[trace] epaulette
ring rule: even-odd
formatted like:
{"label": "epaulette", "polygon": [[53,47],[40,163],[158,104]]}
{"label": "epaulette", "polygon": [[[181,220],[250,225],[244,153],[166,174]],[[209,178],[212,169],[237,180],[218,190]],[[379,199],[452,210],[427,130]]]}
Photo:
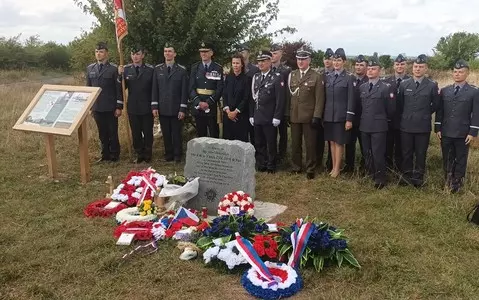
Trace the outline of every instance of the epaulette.
{"label": "epaulette", "polygon": [[87,68],[93,67],[93,66],[97,64],[98,63],[93,63],[89,65],[88,64]]}
{"label": "epaulette", "polygon": [[186,67],[182,65],[178,64],[177,63],[178,66],[186,70]]}
{"label": "epaulette", "polygon": [[192,65],[192,69],[199,65],[201,63],[199,61],[197,62]]}
{"label": "epaulette", "polygon": [[154,68],[154,66],[150,64],[145,64],[146,67],[150,68]]}
{"label": "epaulette", "polygon": [[117,65],[113,63],[109,63],[111,66],[116,67],[117,67]]}
{"label": "epaulette", "polygon": [[160,67],[164,65],[164,63],[161,63],[155,66],[156,67]]}
{"label": "epaulette", "polygon": [[223,67],[218,63],[214,61],[211,63],[213,63],[220,67],[221,68]]}
{"label": "epaulette", "polygon": [[[382,83],[386,85],[388,87],[392,86],[390,85],[392,84],[382,81]],[[381,82],[381,81],[380,80],[380,82]]]}
{"label": "epaulette", "polygon": [[435,84],[438,83],[432,79],[428,77],[424,78]]}
{"label": "epaulette", "polygon": [[477,90],[479,88],[477,86],[469,84],[471,85],[468,85],[472,88]]}
{"label": "epaulette", "polygon": [[132,67],[132,64],[128,64],[123,67],[127,68],[128,67]]}

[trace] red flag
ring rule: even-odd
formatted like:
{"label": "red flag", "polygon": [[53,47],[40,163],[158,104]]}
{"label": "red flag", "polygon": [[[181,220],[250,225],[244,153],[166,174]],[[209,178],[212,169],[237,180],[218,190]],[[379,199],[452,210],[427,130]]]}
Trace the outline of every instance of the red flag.
{"label": "red flag", "polygon": [[120,45],[120,41],[128,34],[128,28],[126,20],[126,16],[125,14],[123,0],[114,0],[114,7],[115,21],[116,33],[117,41],[118,45]]}

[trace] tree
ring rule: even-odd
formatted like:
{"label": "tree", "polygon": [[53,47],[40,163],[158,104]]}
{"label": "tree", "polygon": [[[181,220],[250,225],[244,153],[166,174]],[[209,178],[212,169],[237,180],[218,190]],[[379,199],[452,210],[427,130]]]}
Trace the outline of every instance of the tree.
{"label": "tree", "polygon": [[303,40],[304,39],[301,39],[297,41],[288,42],[290,41],[283,41],[282,45],[283,51],[283,59],[284,63],[294,70],[297,69],[296,54],[297,50],[304,46],[305,47],[311,50],[312,48],[311,43]]}
{"label": "tree", "polygon": [[445,62],[449,68],[452,68],[457,60],[462,59],[469,61],[474,59],[479,51],[479,34],[475,33],[460,32],[456,32],[445,37],[441,37],[436,46],[435,50],[445,58]]}
{"label": "tree", "polygon": [[313,68],[317,68],[324,67],[324,61],[323,63],[324,55],[324,51],[320,50],[313,50],[311,58],[311,65]]}
{"label": "tree", "polygon": [[379,57],[379,61],[381,65],[384,69],[388,69],[392,67],[393,65],[393,60],[392,60],[390,55],[382,55]]}
{"label": "tree", "polygon": [[[146,47],[149,51],[152,61],[158,62],[163,60],[163,47],[166,42],[173,43],[178,54],[177,60],[181,63],[188,65],[198,60],[199,56],[197,50],[201,41],[207,41],[213,43],[215,48],[215,58],[221,62],[232,53],[238,43],[247,42],[253,45],[260,45],[264,40],[286,32],[295,32],[294,28],[286,27],[271,33],[266,31],[272,21],[276,19],[279,9],[278,5],[279,0],[156,0],[136,0],[134,1],[125,1],[125,10],[129,28],[129,35],[124,39],[126,47],[139,43]],[[106,33],[114,37],[113,8],[113,0],[73,0],[86,12],[95,16],[99,22],[95,34],[99,37]],[[75,46],[81,42],[77,41],[71,46]],[[83,35],[84,40],[88,36]]]}

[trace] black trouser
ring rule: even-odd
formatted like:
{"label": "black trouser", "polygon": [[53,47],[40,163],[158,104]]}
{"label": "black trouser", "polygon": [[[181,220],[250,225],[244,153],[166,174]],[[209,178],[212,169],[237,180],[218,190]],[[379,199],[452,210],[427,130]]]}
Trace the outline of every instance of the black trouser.
{"label": "black trouser", "polygon": [[229,119],[226,113],[224,113],[223,120],[223,139],[232,140],[238,140],[248,142],[248,133],[249,127],[252,127],[246,115],[238,115],[236,122]]}
{"label": "black trouser", "polygon": [[345,149],[345,169],[354,170],[355,166],[356,150],[356,140],[360,141],[359,142],[360,149],[361,155],[361,166],[364,166],[364,158],[362,146],[361,133],[359,130],[359,127],[354,126],[351,130],[351,138],[350,143],[346,144]]}
{"label": "black trouser", "polygon": [[120,154],[120,147],[118,133],[118,118],[115,116],[113,111],[109,112],[101,112],[93,111],[93,116],[97,125],[99,136],[101,143],[101,154],[103,159],[118,159]]}
{"label": "black trouser", "polygon": [[139,159],[151,160],[152,153],[153,137],[153,115],[151,113],[143,115],[129,114],[128,115],[133,141],[133,147]]}
{"label": "black trouser", "polygon": [[183,144],[182,135],[183,121],[179,120],[177,116],[162,116],[160,115],[159,119],[164,142],[165,156],[165,160],[181,160],[183,152]]}
{"label": "black trouser", "polygon": [[277,129],[271,124],[266,125],[255,125],[255,138],[257,158],[257,165],[259,169],[266,169],[272,171],[276,171],[277,137]]}
{"label": "black trouser", "polygon": [[323,166],[323,161],[325,144],[324,135],[324,129],[322,125],[317,129],[316,142],[316,163],[321,169]]}
{"label": "black trouser", "polygon": [[387,134],[386,158],[387,166],[391,169],[400,170],[402,163],[401,137],[401,131],[398,129],[394,129],[391,125]]}
{"label": "black trouser", "polygon": [[370,133],[362,132],[361,133],[363,151],[365,158],[365,165],[366,169],[373,178],[376,184],[386,184],[386,165],[385,158],[386,146],[387,132]]}
{"label": "black trouser", "polygon": [[403,173],[403,179],[407,182],[416,185],[422,185],[424,181],[424,177],[426,165],[426,157],[430,139],[430,133],[413,133],[401,132],[402,163],[401,169]]}
{"label": "black trouser", "polygon": [[249,122],[248,120],[248,131],[249,141],[254,147],[255,145],[255,139],[254,126],[252,126]]}
{"label": "black trouser", "polygon": [[280,159],[284,159],[287,155],[288,132],[288,125],[285,119],[283,119],[280,124],[277,128],[279,134],[278,153],[278,158]]}
{"label": "black trouser", "polygon": [[441,141],[441,146],[443,158],[443,166],[445,173],[446,179],[451,186],[457,188],[461,187],[465,176],[469,149],[469,145],[465,145],[465,138],[453,138],[442,136]]}
{"label": "black trouser", "polygon": [[195,118],[197,134],[197,137],[207,137],[209,131],[209,137],[215,138],[219,138],[219,127],[217,123],[216,111],[215,110],[214,116],[196,116]]}

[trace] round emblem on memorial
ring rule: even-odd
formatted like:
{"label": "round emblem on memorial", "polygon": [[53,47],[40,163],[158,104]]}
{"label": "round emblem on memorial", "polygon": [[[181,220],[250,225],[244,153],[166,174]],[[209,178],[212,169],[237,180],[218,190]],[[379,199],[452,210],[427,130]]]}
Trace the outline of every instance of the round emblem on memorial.
{"label": "round emblem on memorial", "polygon": [[215,198],[216,200],[217,195],[217,191],[213,188],[209,188],[205,193],[205,196],[208,202],[214,202]]}

